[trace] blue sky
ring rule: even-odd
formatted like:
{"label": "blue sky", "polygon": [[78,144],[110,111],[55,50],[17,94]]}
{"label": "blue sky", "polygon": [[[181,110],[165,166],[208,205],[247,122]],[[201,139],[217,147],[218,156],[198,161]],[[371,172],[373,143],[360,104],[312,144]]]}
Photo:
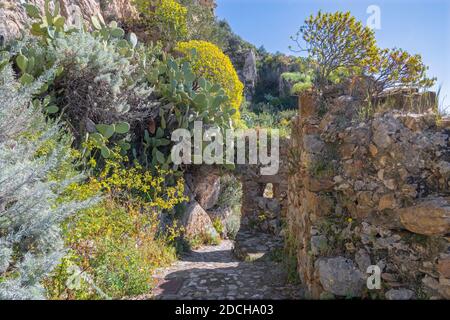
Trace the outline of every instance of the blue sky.
{"label": "blue sky", "polygon": [[310,14],[314,14],[321,10],[325,12],[342,11],[349,11],[365,24],[370,15],[366,9],[371,5],[377,5],[380,9],[381,30],[376,30],[376,36],[379,46],[390,48],[395,47],[402,48],[411,53],[417,53],[421,54],[425,63],[430,67],[428,75],[437,77],[437,84],[442,86],[441,97],[443,109],[450,106],[450,1],[446,0],[216,0],[218,5],[216,13],[220,18],[225,18],[237,34],[258,47],[262,45],[270,52],[279,51],[285,53],[292,54],[288,47],[293,44],[289,37],[294,34]]}

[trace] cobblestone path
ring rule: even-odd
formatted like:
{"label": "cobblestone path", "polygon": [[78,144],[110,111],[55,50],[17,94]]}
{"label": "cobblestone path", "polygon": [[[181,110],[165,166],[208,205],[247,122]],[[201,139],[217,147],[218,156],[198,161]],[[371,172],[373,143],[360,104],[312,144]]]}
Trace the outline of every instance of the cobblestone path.
{"label": "cobblestone path", "polygon": [[[286,284],[286,276],[281,264],[271,257],[279,241],[263,234],[253,234],[249,232],[240,232],[237,238],[239,245],[239,257],[247,261],[239,260],[234,253],[234,242],[229,240],[223,240],[219,246],[206,246],[188,253],[170,267],[158,270],[155,275],[159,283],[153,292],[153,298],[158,299],[246,299],[300,299],[304,293],[299,285]],[[250,245],[252,249],[245,246]]]}

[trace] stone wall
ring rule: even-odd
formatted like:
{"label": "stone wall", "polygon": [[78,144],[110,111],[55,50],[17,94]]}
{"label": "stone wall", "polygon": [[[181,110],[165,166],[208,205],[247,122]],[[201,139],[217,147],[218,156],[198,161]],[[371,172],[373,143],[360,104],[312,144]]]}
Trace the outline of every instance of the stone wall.
{"label": "stone wall", "polygon": [[[361,118],[361,103],[351,96],[343,95],[324,100],[311,91],[301,96],[299,115],[294,122],[290,149],[287,217],[288,229],[288,243],[296,252],[298,273],[302,281],[307,287],[311,298],[320,298],[353,296],[371,298],[404,299],[425,298],[450,299],[450,164],[449,121],[445,119],[438,120],[432,112],[416,114],[391,110],[376,115],[367,120]],[[367,290],[367,268],[371,265],[378,265],[382,272],[380,290]]]}
{"label": "stone wall", "polygon": [[[278,173],[274,175],[260,175],[260,166],[254,165],[238,165],[235,174],[239,176],[242,182],[243,191],[242,208],[242,219],[241,221],[244,226],[250,227],[265,232],[269,232],[277,234],[281,231],[281,220],[285,215],[287,202],[288,176],[288,155],[289,139],[285,138],[280,138],[280,159]],[[270,197],[263,194],[269,183],[272,188]]]}
{"label": "stone wall", "polygon": [[[195,207],[200,207],[204,212],[202,216],[209,215],[213,221],[217,216],[226,221],[228,211],[217,207],[219,195],[222,191],[220,180],[223,175],[233,175],[241,181],[242,188],[241,211],[241,227],[245,229],[250,229],[279,235],[282,228],[281,219],[286,216],[288,177],[287,171],[288,169],[287,154],[289,143],[289,139],[282,139],[280,141],[280,159],[279,170],[276,175],[260,175],[260,166],[248,164],[242,165],[237,165],[235,170],[229,172],[219,166],[209,165],[191,166],[185,174],[186,186],[189,191],[189,196],[194,204],[191,209]],[[205,218],[201,222],[202,226],[197,226],[194,224],[185,225],[186,229],[193,229],[192,234],[199,233],[194,230],[203,230],[203,226],[210,226],[211,222],[205,223]],[[270,195],[264,193],[269,183],[271,186]],[[194,210],[187,210],[184,216],[189,217]]]}

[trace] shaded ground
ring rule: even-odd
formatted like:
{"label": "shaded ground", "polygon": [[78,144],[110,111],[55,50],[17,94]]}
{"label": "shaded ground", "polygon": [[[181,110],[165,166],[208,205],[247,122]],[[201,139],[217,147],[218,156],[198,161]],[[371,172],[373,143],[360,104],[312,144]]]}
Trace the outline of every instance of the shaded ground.
{"label": "shaded ground", "polygon": [[243,257],[246,261],[238,260],[233,253],[234,243],[229,240],[223,240],[219,246],[206,246],[191,252],[185,255],[171,267],[158,270],[155,275],[159,284],[153,292],[153,298],[160,299],[292,299],[300,299],[304,293],[299,285],[286,284],[286,276],[281,263],[273,261],[272,254],[282,244],[279,240],[264,234],[257,233],[241,232],[238,236],[239,252],[251,252],[250,258]]}

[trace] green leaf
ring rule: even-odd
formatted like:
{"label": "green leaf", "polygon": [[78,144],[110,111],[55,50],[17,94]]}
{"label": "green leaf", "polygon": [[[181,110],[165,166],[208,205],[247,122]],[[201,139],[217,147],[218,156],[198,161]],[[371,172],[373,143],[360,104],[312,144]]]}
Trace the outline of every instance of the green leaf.
{"label": "green leaf", "polygon": [[110,31],[111,36],[115,37],[116,38],[121,38],[123,37],[125,33],[123,29],[119,28],[115,28]]}
{"label": "green leaf", "polygon": [[165,157],[163,153],[156,149],[155,154],[157,161],[162,164],[165,163]]}
{"label": "green leaf", "polygon": [[165,116],[164,118],[164,113],[161,112],[161,127],[162,129],[166,129],[167,124],[166,123]]}
{"label": "green leaf", "polygon": [[96,128],[106,139],[108,139],[114,135],[115,129],[113,125],[102,124],[98,124],[97,123]]}
{"label": "green leaf", "polygon": [[65,18],[61,16],[58,17],[54,19],[54,23],[53,23],[56,27],[61,28],[63,28],[65,23]]}
{"label": "green leaf", "polygon": [[103,146],[99,149],[101,149],[101,155],[105,158],[109,158],[111,154],[110,150],[105,146]]}
{"label": "green leaf", "polygon": [[92,133],[88,136],[98,145],[102,145],[104,143],[104,139],[102,135],[98,133]]}
{"label": "green leaf", "polygon": [[25,73],[27,68],[28,63],[28,59],[24,56],[25,55],[19,54],[16,59],[16,62],[18,66],[23,73]]}
{"label": "green leaf", "polygon": [[129,42],[124,39],[121,40],[117,42],[117,46],[120,48],[124,48],[128,49],[130,44],[129,43]]}
{"label": "green leaf", "polygon": [[205,78],[200,78],[198,81],[199,86],[204,89],[205,87],[206,89],[206,86],[207,82]]}
{"label": "green leaf", "polygon": [[115,132],[120,134],[124,134],[128,133],[130,129],[130,125],[126,122],[121,122],[116,124],[115,125]]}
{"label": "green leaf", "polygon": [[31,75],[27,73],[24,73],[19,79],[20,83],[23,85],[31,84],[34,81],[34,77]]}
{"label": "green leaf", "polygon": [[119,142],[119,145],[122,150],[127,151],[131,149],[131,144],[126,142],[121,142],[123,141]]}
{"label": "green leaf", "polygon": [[55,17],[59,15],[60,11],[60,2],[58,1],[53,1],[55,2],[54,5],[54,9],[53,16],[55,16]]}
{"label": "green leaf", "polygon": [[31,34],[37,36],[42,36],[44,33],[40,23],[33,23],[31,29]]}
{"label": "green leaf", "polygon": [[129,41],[133,49],[134,48],[137,46],[138,41],[137,37],[135,33],[130,33],[129,37]]}
{"label": "green leaf", "polygon": [[204,108],[207,106],[207,98],[205,94],[201,93],[194,98],[194,102],[200,106]]}
{"label": "green leaf", "polygon": [[163,137],[164,135],[164,131],[163,129],[159,127],[156,132],[156,138],[158,138],[158,139]]}
{"label": "green leaf", "polygon": [[31,18],[34,18],[39,19],[41,17],[41,13],[39,9],[35,6],[30,4],[25,4],[25,7],[27,15]]}
{"label": "green leaf", "polygon": [[170,140],[163,138],[158,140],[159,141],[159,145],[162,146],[166,146],[170,144],[171,142]]}
{"label": "green leaf", "polygon": [[59,108],[55,105],[51,105],[46,108],[46,112],[49,114],[53,114],[58,112],[59,110]]}
{"label": "green leaf", "polygon": [[48,37],[51,39],[54,39],[55,35],[55,31],[53,27],[47,27],[46,29]]}
{"label": "green leaf", "polygon": [[96,16],[92,16],[91,19],[92,25],[93,25],[95,29],[100,30],[102,29],[102,27],[97,17]]}

